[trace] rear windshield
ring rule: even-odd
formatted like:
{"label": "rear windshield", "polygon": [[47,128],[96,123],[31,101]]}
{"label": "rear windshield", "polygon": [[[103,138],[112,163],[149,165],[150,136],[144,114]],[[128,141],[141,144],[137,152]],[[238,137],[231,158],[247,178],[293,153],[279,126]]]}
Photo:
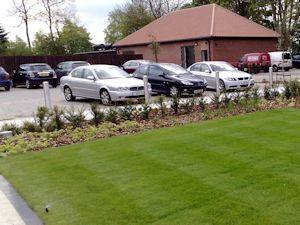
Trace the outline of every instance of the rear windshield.
{"label": "rear windshield", "polygon": [[51,67],[49,65],[45,64],[40,64],[42,65],[38,65],[30,66],[30,70],[33,71],[40,71],[51,70]]}
{"label": "rear windshield", "polygon": [[283,53],[283,59],[287,59],[287,60],[292,58],[290,53]]}
{"label": "rear windshield", "polygon": [[73,63],[72,65],[72,69],[74,69],[81,66],[87,66],[90,64],[86,62],[79,62],[77,63]]}

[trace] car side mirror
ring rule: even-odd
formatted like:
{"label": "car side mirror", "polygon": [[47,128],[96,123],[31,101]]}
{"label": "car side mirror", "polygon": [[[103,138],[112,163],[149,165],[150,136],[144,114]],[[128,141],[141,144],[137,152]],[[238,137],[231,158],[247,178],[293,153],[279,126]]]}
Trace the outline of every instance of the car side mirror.
{"label": "car side mirror", "polygon": [[95,77],[91,75],[86,77],[88,78],[86,79],[90,80],[95,81]]}

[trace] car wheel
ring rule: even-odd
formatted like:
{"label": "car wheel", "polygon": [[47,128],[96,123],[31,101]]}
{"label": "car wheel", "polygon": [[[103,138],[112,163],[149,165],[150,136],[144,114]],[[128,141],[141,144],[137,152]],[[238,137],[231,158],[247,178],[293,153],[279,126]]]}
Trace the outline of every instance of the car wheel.
{"label": "car wheel", "polygon": [[286,72],[290,70],[289,68],[284,68],[284,69]]}
{"label": "car wheel", "polygon": [[8,86],[6,88],[5,86],[5,91],[10,91],[10,88],[12,87]]}
{"label": "car wheel", "polygon": [[66,101],[74,101],[76,99],[73,95],[71,89],[69,87],[65,87],[64,90],[64,94]]}
{"label": "car wheel", "polygon": [[53,83],[51,84],[52,88],[55,88],[59,85],[57,83]]}
{"label": "car wheel", "polygon": [[219,80],[219,86],[220,92],[226,92],[226,88],[225,84],[223,80]]}
{"label": "car wheel", "polygon": [[180,96],[180,93],[177,87],[175,86],[171,86],[169,90],[170,97],[171,96]]}
{"label": "car wheel", "polygon": [[103,105],[110,105],[111,103],[111,99],[110,95],[107,90],[104,90],[100,92],[100,98]]}
{"label": "car wheel", "polygon": [[277,72],[278,71],[278,67],[276,65],[273,65],[272,69],[273,67],[273,72]]}
{"label": "car wheel", "polygon": [[33,87],[32,82],[31,84],[30,80],[27,79],[25,84],[27,89],[32,89]]}

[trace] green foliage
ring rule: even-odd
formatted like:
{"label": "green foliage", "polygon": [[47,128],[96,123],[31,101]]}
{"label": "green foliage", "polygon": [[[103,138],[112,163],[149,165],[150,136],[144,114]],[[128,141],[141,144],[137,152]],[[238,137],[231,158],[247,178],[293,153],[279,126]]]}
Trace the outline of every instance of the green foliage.
{"label": "green foliage", "polygon": [[177,95],[172,95],[172,98],[171,107],[175,115],[178,115],[179,114],[180,102],[180,101]]}
{"label": "green foliage", "polygon": [[199,107],[202,112],[206,109],[206,105],[207,105],[204,98],[201,96],[199,100]]}
{"label": "green foliage", "polygon": [[127,2],[125,5],[116,7],[114,10],[109,13],[108,24],[107,28],[104,30],[106,43],[112,44],[119,40],[120,40],[138,30],[148,24],[154,20],[154,18],[149,11],[146,6],[142,1],[136,0],[132,0],[134,1]]}
{"label": "green foliage", "polygon": [[23,41],[20,37],[16,36],[16,40],[14,41],[9,41],[7,45],[7,49],[6,50],[5,55],[14,56],[21,56],[32,55],[33,52],[32,51],[28,46],[26,42]]}
{"label": "green foliage", "polygon": [[187,114],[192,112],[194,108],[195,104],[195,98],[191,98],[189,99],[185,99],[187,100],[183,102],[182,106],[185,112],[186,114],[187,112]]}
{"label": "green foliage", "polygon": [[22,130],[25,132],[31,133],[40,132],[41,132],[41,131],[40,127],[36,124],[36,122],[29,121],[25,121],[22,126]]}
{"label": "green foliage", "polygon": [[135,109],[136,108],[131,105],[127,105],[124,107],[119,109],[119,114],[121,119],[126,120],[127,120],[131,121],[133,118],[133,116]]}
{"label": "green foliage", "polygon": [[109,108],[107,112],[106,111],[105,120],[110,122],[113,123],[117,123],[118,121],[118,110],[117,112],[116,108]]}
{"label": "green foliage", "polygon": [[92,103],[90,107],[91,109],[92,116],[93,116],[91,121],[93,125],[97,126],[104,121],[105,115],[103,111],[101,111],[101,110],[98,103],[94,102],[95,103]]}
{"label": "green foliage", "polygon": [[141,108],[139,108],[139,117],[140,115],[141,119],[146,120],[148,120],[152,109],[151,106],[150,106],[147,104],[143,104]]}
{"label": "green foliage", "polygon": [[34,49],[35,53],[39,55],[51,55],[72,54],[82,52],[90,51],[92,47],[90,35],[84,27],[80,26],[75,23],[71,21],[67,20],[64,25],[61,32],[60,31],[59,36],[54,37],[54,41],[49,34],[45,34],[40,31],[35,34]]}
{"label": "green foliage", "polygon": [[8,38],[7,37],[8,33],[6,32],[2,26],[0,26],[0,54],[2,54],[6,51],[8,42]]}
{"label": "green foliage", "polygon": [[60,130],[64,128],[65,127],[64,118],[64,110],[60,109],[58,106],[54,106],[52,111],[50,113],[50,119],[48,127],[48,131],[55,130]]}
{"label": "green foliage", "polygon": [[86,120],[85,119],[85,109],[83,107],[77,110],[76,111],[74,107],[69,108],[71,109],[66,110],[65,116],[64,116],[66,120],[70,123],[73,128],[78,128],[83,127],[84,124]]}
{"label": "green foliage", "polygon": [[35,116],[36,116],[36,122],[41,130],[45,130],[46,126],[47,123],[50,117],[50,112],[48,108],[44,106],[40,107],[38,107],[37,112]]}
{"label": "green foliage", "polygon": [[20,127],[13,123],[7,123],[3,125],[1,129],[1,131],[11,131],[13,135],[17,135],[21,133],[22,131],[22,129]]}
{"label": "green foliage", "polygon": [[161,95],[160,95],[157,100],[157,102],[159,107],[160,113],[161,111],[161,115],[163,118],[166,114],[167,110],[165,102],[165,96]]}

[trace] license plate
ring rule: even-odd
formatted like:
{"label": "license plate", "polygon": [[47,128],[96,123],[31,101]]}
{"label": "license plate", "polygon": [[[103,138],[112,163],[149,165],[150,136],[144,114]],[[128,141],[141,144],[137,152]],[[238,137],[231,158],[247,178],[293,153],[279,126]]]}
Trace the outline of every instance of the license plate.
{"label": "license plate", "polygon": [[202,89],[198,89],[200,90],[194,90],[194,94],[198,94],[202,93]]}
{"label": "license plate", "polygon": [[250,83],[248,81],[244,81],[239,83],[242,85],[248,85]]}
{"label": "license plate", "polygon": [[248,69],[246,68],[244,68],[244,71],[248,71]]}
{"label": "license plate", "polygon": [[49,72],[40,72],[39,75],[41,77],[45,77],[49,76]]}

